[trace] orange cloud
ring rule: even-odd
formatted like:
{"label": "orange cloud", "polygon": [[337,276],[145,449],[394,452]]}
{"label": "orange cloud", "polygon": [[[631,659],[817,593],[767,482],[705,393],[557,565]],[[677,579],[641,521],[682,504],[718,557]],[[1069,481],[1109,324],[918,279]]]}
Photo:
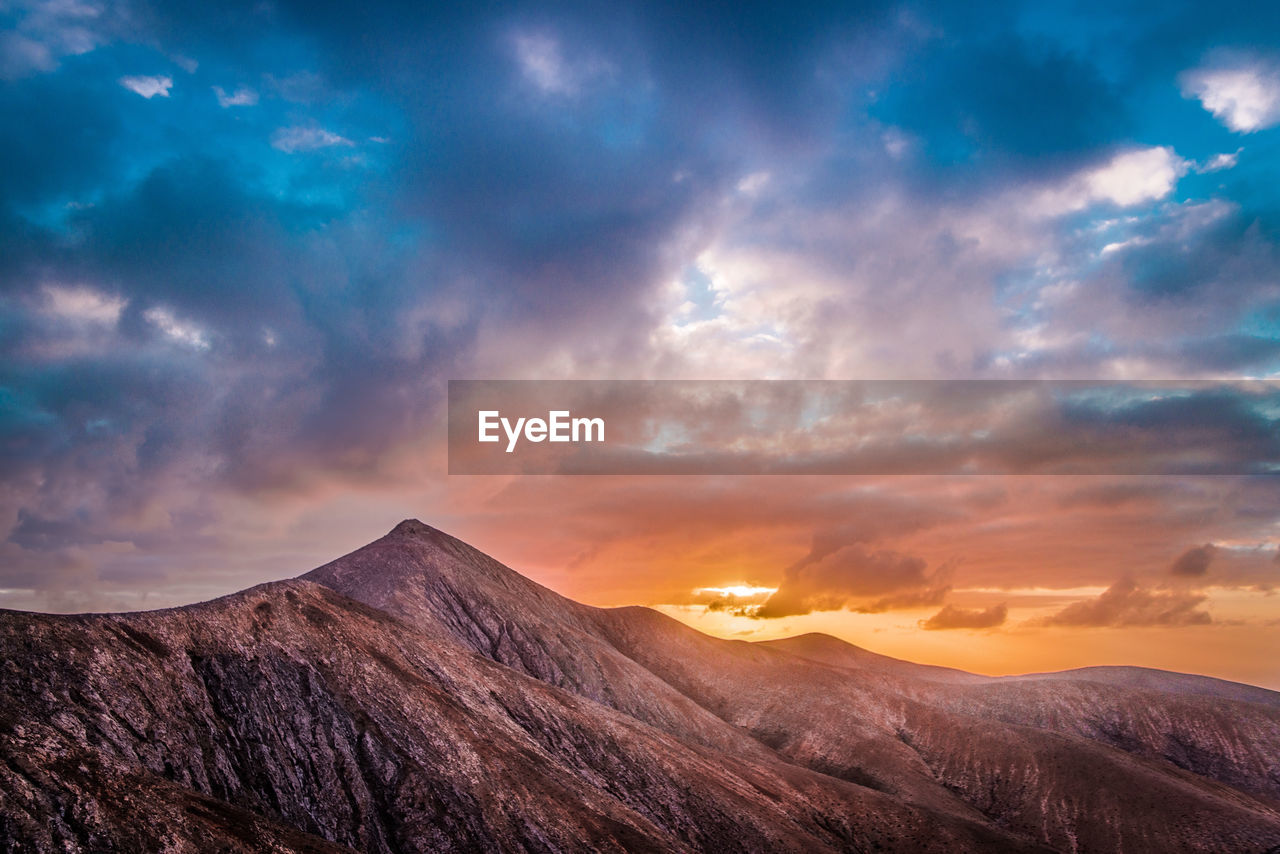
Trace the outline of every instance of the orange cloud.
{"label": "orange cloud", "polygon": [[992,628],[1004,624],[1008,615],[1008,607],[1004,602],[985,609],[968,609],[949,604],[945,606],[928,620],[921,622],[921,627],[927,630],[968,629]]}
{"label": "orange cloud", "polygon": [[1182,592],[1156,592],[1140,588],[1132,579],[1124,578],[1114,584],[1096,598],[1073,603],[1045,620],[1045,625],[1089,627],[1114,626],[1182,626],[1208,624],[1213,621],[1208,613],[1196,608],[1208,598],[1204,595]]}

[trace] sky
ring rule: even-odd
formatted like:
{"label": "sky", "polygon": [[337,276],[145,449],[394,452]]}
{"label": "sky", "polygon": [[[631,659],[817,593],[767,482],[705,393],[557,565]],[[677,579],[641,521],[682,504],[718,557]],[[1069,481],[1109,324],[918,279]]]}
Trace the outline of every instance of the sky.
{"label": "sky", "polygon": [[[1280,379],[1280,5],[1086,2],[755,4],[472,4],[180,3],[0,0],[0,606],[49,611],[124,610],[196,601],[306,571],[415,517],[461,537],[563,594],[598,605],[649,604],[706,631],[747,640],[823,630],[883,653],[995,673],[1131,662],[1280,686],[1280,486],[1274,476],[447,476],[444,405],[448,379]],[[1276,445],[1276,417],[1231,422],[1236,410],[1218,400],[1178,418],[1212,418]]]}

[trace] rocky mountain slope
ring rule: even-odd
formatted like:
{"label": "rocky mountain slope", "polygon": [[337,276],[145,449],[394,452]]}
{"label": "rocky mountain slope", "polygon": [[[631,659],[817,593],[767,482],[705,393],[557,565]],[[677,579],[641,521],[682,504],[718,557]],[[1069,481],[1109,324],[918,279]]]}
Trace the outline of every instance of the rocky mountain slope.
{"label": "rocky mountain slope", "polygon": [[645,608],[596,609],[567,600],[423,523],[408,520],[377,542],[292,581],[268,584],[201,605],[137,614],[58,616],[0,611],[0,848],[16,851],[1102,851],[1106,852],[1267,851],[1280,843],[1280,696],[1260,689],[1164,672],[1103,669],[999,680],[900,662],[818,635],[762,644],[712,639]]}

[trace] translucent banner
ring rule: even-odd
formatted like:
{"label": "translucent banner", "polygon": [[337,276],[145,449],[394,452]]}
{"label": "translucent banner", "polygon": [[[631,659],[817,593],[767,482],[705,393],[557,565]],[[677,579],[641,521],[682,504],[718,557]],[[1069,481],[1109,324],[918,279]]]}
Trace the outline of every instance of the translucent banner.
{"label": "translucent banner", "polygon": [[453,381],[448,384],[449,474],[696,474],[700,475],[819,474],[1000,474],[1267,475],[1280,473],[1280,383],[1273,381],[649,381]]}

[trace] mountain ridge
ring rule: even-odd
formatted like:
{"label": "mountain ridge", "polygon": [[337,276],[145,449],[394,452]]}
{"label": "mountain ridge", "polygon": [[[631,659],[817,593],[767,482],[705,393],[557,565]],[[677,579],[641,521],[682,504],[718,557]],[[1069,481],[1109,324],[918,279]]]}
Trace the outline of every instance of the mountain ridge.
{"label": "mountain ridge", "polygon": [[[1265,703],[1072,679],[996,679],[901,662],[852,646],[842,656],[873,665],[859,668],[794,655],[783,641],[757,644],[711,638],[648,608],[594,608],[562,597],[441,531],[408,519],[380,539],[303,575],[181,608],[127,614],[59,616],[0,611],[0,841],[13,850],[125,850],[142,838],[153,850],[410,851],[721,850],[729,839],[738,850],[937,851],[1265,851],[1280,841],[1280,711]],[[121,798],[122,783],[149,798]]]}

